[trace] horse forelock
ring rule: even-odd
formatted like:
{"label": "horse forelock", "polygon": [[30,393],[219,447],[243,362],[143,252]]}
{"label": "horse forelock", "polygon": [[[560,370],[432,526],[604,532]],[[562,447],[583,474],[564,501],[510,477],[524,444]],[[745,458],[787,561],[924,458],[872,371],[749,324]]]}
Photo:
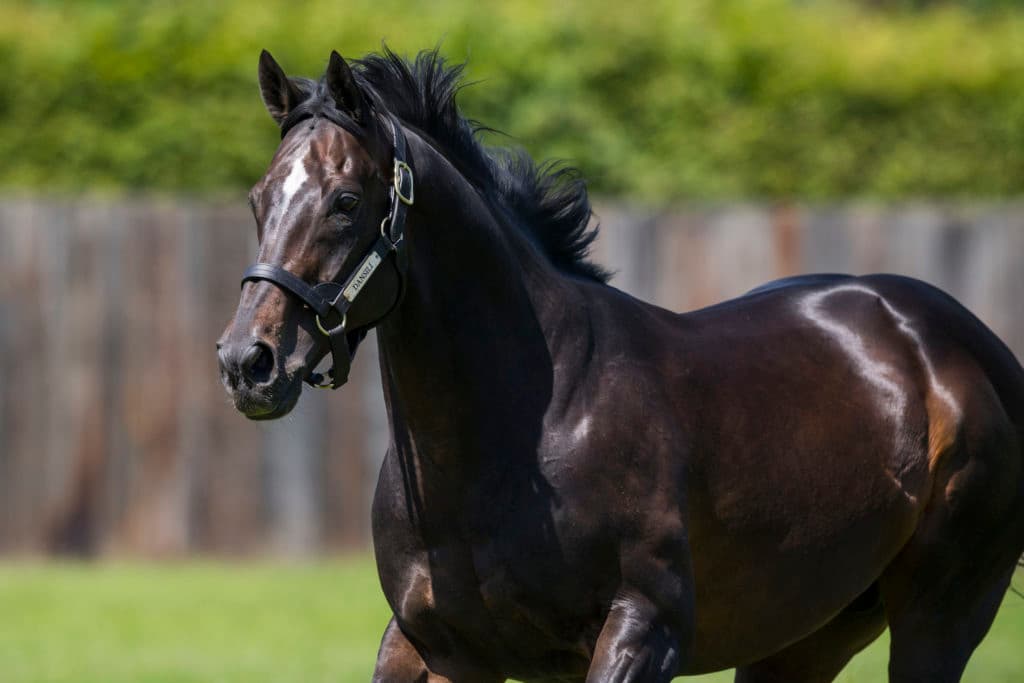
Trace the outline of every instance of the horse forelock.
{"label": "horse forelock", "polygon": [[361,141],[366,141],[369,132],[346,112],[338,108],[330,94],[324,79],[318,81],[302,78],[296,78],[291,81],[298,86],[303,98],[288,114],[281,124],[281,134],[282,140],[295,127],[301,123],[312,119],[323,118],[341,127]]}
{"label": "horse forelock", "polygon": [[[422,51],[410,62],[385,47],[382,54],[372,54],[353,62],[353,74],[372,107],[392,114],[405,124],[424,134],[467,180],[513,217],[517,227],[537,244],[556,268],[570,274],[606,283],[610,275],[604,268],[588,260],[589,249],[599,230],[590,226],[591,209],[585,183],[573,168],[557,163],[536,164],[522,149],[485,148],[478,135],[489,129],[463,116],[456,103],[456,96],[463,86],[463,65],[448,65],[437,49]],[[303,120],[321,116],[343,127],[362,141],[373,135],[347,114],[337,109],[324,81],[295,79],[305,98],[288,116],[281,126],[283,134]]]}

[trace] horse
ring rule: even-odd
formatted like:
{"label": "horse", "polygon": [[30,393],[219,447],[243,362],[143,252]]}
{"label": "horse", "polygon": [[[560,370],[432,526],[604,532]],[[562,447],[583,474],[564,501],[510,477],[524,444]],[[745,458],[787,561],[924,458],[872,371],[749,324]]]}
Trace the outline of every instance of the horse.
{"label": "horse", "polygon": [[245,272],[239,305],[217,345],[222,379],[238,410],[253,420],[280,418],[294,407],[304,383],[339,388],[367,330],[375,328],[391,439],[372,504],[372,533],[380,583],[393,615],[382,636],[374,682],[653,682],[734,667],[738,683],[831,681],[856,652],[890,629],[890,681],[956,682],[992,622],[1024,547],[1024,371],[1007,346],[952,297],[920,281],[893,275],[792,277],[704,309],[678,314],[638,300],[608,285],[608,273],[588,258],[595,232],[583,179],[567,166],[537,165],[522,151],[486,148],[455,102],[462,70],[431,50],[406,60],[387,50],[350,63],[334,51],[320,80],[288,77],[266,50],[259,57],[258,81],[263,100],[282,139],[267,171],[249,193],[259,239],[258,262]]}

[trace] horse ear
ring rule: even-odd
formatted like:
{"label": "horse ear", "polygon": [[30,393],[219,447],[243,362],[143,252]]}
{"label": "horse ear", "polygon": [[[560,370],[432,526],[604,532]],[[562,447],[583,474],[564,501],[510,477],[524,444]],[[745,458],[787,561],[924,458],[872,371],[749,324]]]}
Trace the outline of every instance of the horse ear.
{"label": "horse ear", "polygon": [[347,113],[358,123],[363,123],[363,117],[366,110],[365,100],[356,82],[350,67],[337,51],[332,51],[326,73],[326,83],[338,109]]}
{"label": "horse ear", "polygon": [[263,50],[259,58],[258,77],[262,99],[268,111],[274,120],[280,125],[291,111],[301,102],[302,94],[286,75],[282,69],[267,50]]}

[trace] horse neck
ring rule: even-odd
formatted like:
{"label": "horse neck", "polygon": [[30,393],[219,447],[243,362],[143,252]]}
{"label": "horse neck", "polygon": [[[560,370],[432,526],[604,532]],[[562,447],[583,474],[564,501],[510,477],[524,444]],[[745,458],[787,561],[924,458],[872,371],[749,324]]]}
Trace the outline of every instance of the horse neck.
{"label": "horse neck", "polygon": [[409,135],[416,166],[416,204],[408,219],[409,268],[406,293],[400,306],[378,329],[382,377],[395,448],[401,457],[419,461],[418,469],[435,468],[449,476],[487,466],[486,461],[509,463],[535,453],[544,411],[552,396],[553,370],[550,339],[565,324],[563,313],[574,290],[571,282],[557,273],[518,230],[501,225],[483,196],[442,156],[418,137]]}

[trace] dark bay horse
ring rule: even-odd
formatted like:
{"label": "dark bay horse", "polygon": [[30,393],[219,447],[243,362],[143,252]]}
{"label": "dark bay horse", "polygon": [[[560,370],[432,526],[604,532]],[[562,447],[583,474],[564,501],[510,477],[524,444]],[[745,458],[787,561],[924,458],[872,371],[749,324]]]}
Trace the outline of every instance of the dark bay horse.
{"label": "dark bay horse", "polygon": [[[891,631],[890,681],[957,681],[997,611],[1024,545],[1024,370],[994,334],[949,296],[923,283],[896,276],[808,276],[780,281],[707,309],[680,315],[637,300],[605,284],[608,275],[587,260],[589,205],[582,183],[566,171],[536,166],[522,153],[484,149],[454,103],[460,72],[429,52],[408,63],[388,52],[349,65],[334,52],[320,81],[289,78],[265,51],[258,66],[261,94],[283,137],[271,166],[250,194],[259,236],[258,263],[246,272],[239,307],[218,344],[223,379],[238,409],[254,420],[281,417],[294,406],[304,382],[339,387],[365,330],[376,327],[392,441],[380,474],[373,510],[373,533],[380,580],[394,616],[382,639],[375,682],[666,681],[677,675],[737,667],[736,681],[830,682],[849,659],[888,627]],[[323,376],[314,368],[329,353],[335,367]]]}

